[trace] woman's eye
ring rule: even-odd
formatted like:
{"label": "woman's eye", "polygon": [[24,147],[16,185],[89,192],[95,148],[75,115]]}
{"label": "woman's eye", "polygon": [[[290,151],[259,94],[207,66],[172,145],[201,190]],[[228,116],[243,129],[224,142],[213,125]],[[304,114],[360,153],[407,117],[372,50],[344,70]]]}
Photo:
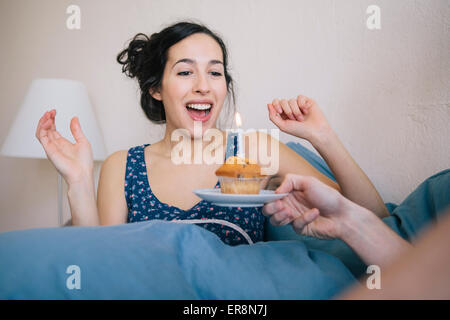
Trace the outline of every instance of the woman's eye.
{"label": "woman's eye", "polygon": [[222,73],[213,71],[214,72],[211,72],[212,75],[216,77],[222,76]]}
{"label": "woman's eye", "polygon": [[191,74],[191,72],[189,71],[181,71],[183,72],[179,72],[178,75],[183,76],[187,76]]}

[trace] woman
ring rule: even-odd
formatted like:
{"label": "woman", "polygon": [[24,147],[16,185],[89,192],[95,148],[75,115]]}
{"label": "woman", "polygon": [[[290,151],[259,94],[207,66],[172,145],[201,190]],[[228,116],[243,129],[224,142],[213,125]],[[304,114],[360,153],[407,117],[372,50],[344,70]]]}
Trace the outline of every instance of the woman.
{"label": "woman", "polygon": [[[181,22],[168,27],[150,37],[140,34],[136,35],[127,48],[118,55],[118,62],[123,65],[122,71],[132,78],[137,77],[141,90],[141,105],[147,117],[153,122],[167,124],[164,138],[155,144],[139,146],[112,154],[102,165],[96,202],[91,146],[83,134],[77,118],[72,119],[70,127],[76,143],[72,144],[58,134],[55,125],[56,110],[49,111],[40,119],[36,134],[49,158],[68,184],[68,197],[74,225],[107,225],[155,219],[173,220],[206,219],[225,223],[200,223],[198,224],[215,233],[225,242],[232,245],[247,243],[239,229],[248,234],[253,242],[263,240],[264,218],[260,208],[233,208],[213,206],[195,196],[192,189],[219,187],[215,173],[220,165],[173,164],[171,153],[175,144],[170,138],[176,129],[185,129],[192,145],[197,138],[194,134],[194,121],[202,122],[202,136],[207,129],[215,128],[227,97],[234,101],[233,82],[229,73],[226,47],[220,38],[204,26],[193,23]],[[300,95],[297,99],[275,101],[268,105],[270,119],[283,131],[311,142],[326,160],[337,179],[339,186],[319,172],[295,152],[277,140],[269,137],[269,143],[279,144],[279,170],[272,180],[276,187],[288,172],[314,177],[333,188],[342,192],[344,196],[382,216],[387,212],[382,200],[366,176],[348,154],[331,129],[314,101]],[[226,134],[222,131],[222,145],[226,144]]]}

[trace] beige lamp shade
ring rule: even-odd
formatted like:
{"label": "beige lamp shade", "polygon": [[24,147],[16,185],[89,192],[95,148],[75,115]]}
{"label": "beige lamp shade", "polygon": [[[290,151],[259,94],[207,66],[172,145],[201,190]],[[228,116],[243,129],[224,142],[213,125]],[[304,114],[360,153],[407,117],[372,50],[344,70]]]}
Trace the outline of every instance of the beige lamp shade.
{"label": "beige lamp shade", "polygon": [[102,134],[96,119],[95,113],[89,100],[87,90],[83,83],[77,81],[62,79],[36,79],[31,84],[29,89],[5,140],[1,150],[2,155],[14,157],[33,158],[46,158],[45,152],[35,135],[38,122],[44,113],[52,109],[56,109],[56,128],[61,135],[73,143],[75,142],[70,131],[70,122],[73,117],[78,116],[83,132],[92,145],[94,160],[102,161],[107,157]]}

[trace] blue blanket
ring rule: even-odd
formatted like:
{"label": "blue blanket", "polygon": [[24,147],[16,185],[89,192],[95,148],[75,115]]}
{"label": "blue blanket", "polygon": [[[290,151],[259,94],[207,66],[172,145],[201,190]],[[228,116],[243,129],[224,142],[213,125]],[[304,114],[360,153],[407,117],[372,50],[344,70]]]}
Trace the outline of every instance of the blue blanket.
{"label": "blue blanket", "polygon": [[[201,227],[160,221],[150,221],[109,227],[78,227],[43,229],[5,233],[0,235],[0,298],[5,299],[325,299],[334,295],[354,281],[353,276],[337,258],[322,252],[307,249],[300,241],[284,241],[262,242],[252,245],[242,245],[234,247],[226,245],[214,234]],[[73,265],[79,268],[79,289],[71,287],[70,283],[75,272],[66,273],[68,267]]]}
{"label": "blue blanket", "polygon": [[[337,240],[327,241],[298,236],[288,227],[267,226],[267,241],[251,245],[227,246],[214,234],[198,226],[159,221],[151,221],[116,226],[51,228],[8,232],[0,234],[0,299],[330,299],[351,285],[357,283],[356,278],[365,271],[365,266],[348,246]],[[403,237],[410,240],[424,227],[437,219],[439,211],[449,205],[450,183],[450,169],[428,179],[399,206],[391,205],[392,215],[384,221]],[[321,158],[297,144],[289,145],[324,173],[329,169]]]}

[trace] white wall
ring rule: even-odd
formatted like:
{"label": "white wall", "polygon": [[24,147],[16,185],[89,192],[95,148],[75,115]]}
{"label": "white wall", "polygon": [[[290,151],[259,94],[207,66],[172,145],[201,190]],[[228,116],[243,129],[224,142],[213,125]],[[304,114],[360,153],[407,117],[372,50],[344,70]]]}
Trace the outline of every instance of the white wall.
{"label": "white wall", "polygon": [[[216,1],[206,0],[125,0],[113,1],[1,0],[0,5],[0,31],[2,47],[0,51],[0,144],[4,141],[11,123],[32,79],[39,77],[58,77],[80,80],[87,86],[103,132],[108,153],[140,144],[157,142],[163,131],[145,119],[139,105],[137,84],[123,75],[114,57],[136,32],[152,33],[173,22],[187,18],[200,20],[223,36],[231,55],[231,71],[237,85],[237,102],[246,128],[274,128],[267,116],[266,104],[274,98],[293,97],[300,93],[315,98],[350,152],[372,180],[385,201],[399,202],[425,178],[450,166],[450,19],[450,2],[446,0],[369,0],[274,1],[250,0]],[[0,231],[57,225],[56,202],[56,172],[46,160],[17,159],[0,157]],[[81,7],[81,30],[67,30],[65,9],[72,3]],[[381,8],[381,30],[371,31],[366,28],[366,8],[373,3]],[[298,139],[282,135],[283,142]]]}

